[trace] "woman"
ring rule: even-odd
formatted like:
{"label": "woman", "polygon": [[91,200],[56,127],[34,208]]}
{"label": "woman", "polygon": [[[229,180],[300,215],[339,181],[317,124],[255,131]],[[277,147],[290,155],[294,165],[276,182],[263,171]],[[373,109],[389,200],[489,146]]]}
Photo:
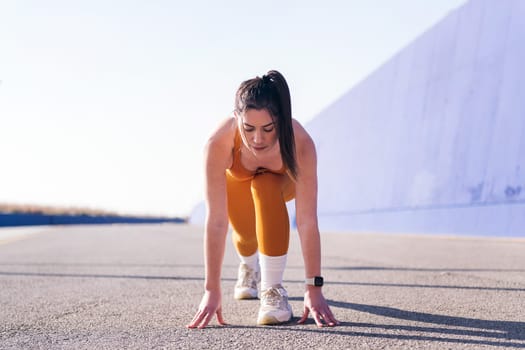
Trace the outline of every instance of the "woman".
{"label": "woman", "polygon": [[205,231],[205,292],[197,312],[188,328],[204,328],[216,314],[219,324],[225,324],[221,308],[221,269],[225,248],[225,241],[229,223],[233,229],[233,242],[241,261],[234,293],[235,299],[252,299],[258,297],[257,282],[261,283],[260,306],[257,323],[263,325],[290,322],[292,315],[287,293],[282,284],[289,242],[289,221],[285,202],[295,198],[297,227],[299,233],[305,265],[305,281],[304,310],[299,323],[304,323],[310,312],[318,326],[335,326],[338,322],[333,315],[322,293],[320,240],[317,219],[317,188],[316,155],[314,143],[303,127],[297,121],[292,119],[289,88],[284,78],[278,71],[269,71],[266,75],[242,82],[236,94],[234,116],[224,121],[212,135],[207,143],[205,155],[207,217]]}

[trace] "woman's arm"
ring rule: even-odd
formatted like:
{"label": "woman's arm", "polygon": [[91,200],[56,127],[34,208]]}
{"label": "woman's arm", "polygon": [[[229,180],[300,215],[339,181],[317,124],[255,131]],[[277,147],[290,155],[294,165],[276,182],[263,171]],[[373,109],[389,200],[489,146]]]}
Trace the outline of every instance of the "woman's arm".
{"label": "woman's arm", "polygon": [[227,157],[221,143],[210,140],[206,148],[206,161],[205,172],[206,176],[205,195],[207,211],[206,217],[205,230],[205,291],[215,291],[220,290],[220,285],[221,269],[224,255],[225,245],[225,239],[228,227],[225,166],[224,158]]}
{"label": "woman's arm", "polygon": [[[305,267],[305,278],[310,278],[321,275],[321,248],[320,237],[317,218],[317,162],[315,146],[313,141],[304,129],[297,123],[294,131],[296,134],[298,173],[296,185],[296,213],[297,227],[299,234]],[[303,316],[298,323],[304,323],[311,312],[316,324],[321,327],[325,324],[329,326],[334,326],[339,323],[335,318],[323,296],[321,287],[306,285]]]}
{"label": "woman's arm", "polygon": [[221,275],[222,265],[225,249],[225,239],[227,234],[228,226],[226,185],[226,177],[225,172],[231,163],[232,146],[228,125],[223,125],[208,141],[205,151],[205,193],[207,212],[206,217],[204,242],[205,262],[205,292],[197,312],[188,326],[190,328],[204,328],[216,313],[219,324],[225,324],[222,314],[221,303]]}
{"label": "woman's arm", "polygon": [[317,217],[317,163],[315,145],[307,133],[298,132],[298,146],[297,150],[298,176],[296,184],[296,212],[297,228],[299,233],[305,266],[305,271],[306,277],[310,277],[319,276],[321,272],[321,260],[320,241]]}

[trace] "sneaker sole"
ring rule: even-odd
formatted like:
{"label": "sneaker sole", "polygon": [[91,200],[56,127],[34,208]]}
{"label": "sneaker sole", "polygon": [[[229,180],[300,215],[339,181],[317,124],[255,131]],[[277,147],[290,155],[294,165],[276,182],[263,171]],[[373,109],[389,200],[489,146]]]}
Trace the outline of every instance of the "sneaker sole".
{"label": "sneaker sole", "polygon": [[258,299],[257,295],[255,295],[255,296],[248,292],[241,292],[237,293],[234,293],[234,299],[239,300],[243,300]]}
{"label": "sneaker sole", "polygon": [[265,316],[257,320],[257,324],[260,325],[277,325],[287,323],[291,321],[293,317],[293,314],[291,314],[289,319],[284,321],[281,321],[276,318],[272,316]]}

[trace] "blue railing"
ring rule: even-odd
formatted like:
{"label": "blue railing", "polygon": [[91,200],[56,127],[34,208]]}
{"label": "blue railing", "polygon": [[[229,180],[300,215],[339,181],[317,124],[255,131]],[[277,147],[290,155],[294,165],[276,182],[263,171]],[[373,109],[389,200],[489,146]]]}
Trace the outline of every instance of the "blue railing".
{"label": "blue railing", "polygon": [[83,224],[104,224],[127,223],[131,224],[136,223],[184,223],[186,220],[179,218],[166,218],[119,216],[102,216],[80,215],[59,215],[39,214],[17,213],[0,213],[0,227],[13,226],[49,225],[60,225]]}

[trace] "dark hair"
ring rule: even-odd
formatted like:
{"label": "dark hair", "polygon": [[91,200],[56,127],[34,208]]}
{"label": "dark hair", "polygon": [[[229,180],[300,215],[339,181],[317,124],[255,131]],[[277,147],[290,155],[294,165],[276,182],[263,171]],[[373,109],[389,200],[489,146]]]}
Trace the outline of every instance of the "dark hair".
{"label": "dark hair", "polygon": [[297,177],[297,166],[295,150],[295,141],[292,123],[291,102],[289,89],[286,81],[282,74],[274,70],[270,70],[267,74],[262,77],[257,77],[242,82],[236,93],[235,106],[235,112],[240,114],[249,109],[254,109],[258,110],[265,109],[270,113],[276,124],[281,156],[284,164],[288,169],[294,179]]}

